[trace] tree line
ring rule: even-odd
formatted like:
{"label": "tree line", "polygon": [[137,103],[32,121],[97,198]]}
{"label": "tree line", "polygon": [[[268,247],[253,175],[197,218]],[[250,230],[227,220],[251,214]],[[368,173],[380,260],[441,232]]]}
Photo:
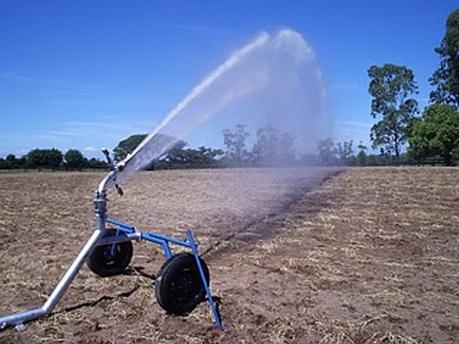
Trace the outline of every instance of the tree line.
{"label": "tree line", "polygon": [[[368,91],[371,97],[371,117],[376,120],[369,133],[372,151],[360,142],[355,149],[353,140],[346,140],[336,143],[330,138],[318,141],[314,153],[297,156],[293,150],[295,137],[270,125],[260,128],[256,132],[255,142],[250,150],[246,142],[250,135],[244,124],[238,124],[232,129],[224,129],[223,134],[224,150],[201,147],[197,149],[185,148],[186,142],[180,141],[164,157],[155,163],[154,168],[218,167],[239,166],[257,166],[283,164],[294,165],[361,165],[422,164],[438,164],[453,165],[459,160],[459,8],[448,16],[446,23],[446,31],[439,47],[435,48],[441,63],[428,80],[433,89],[430,94],[429,103],[420,115],[419,105],[415,97],[418,93],[418,88],[413,71],[409,67],[388,63],[378,66],[371,66],[368,71],[369,83]],[[133,150],[145,136],[135,135],[119,143],[115,151],[115,158],[120,159]]]}
{"label": "tree line", "polygon": [[[233,129],[224,129],[223,134],[223,142],[226,149],[215,149],[203,146],[196,148],[187,148],[187,143],[162,134],[155,135],[155,140],[158,145],[168,142],[174,142],[173,146],[161,157],[150,164],[146,169],[208,168],[275,165],[286,164],[297,164],[293,148],[294,137],[271,125],[259,128],[256,133],[256,140],[252,149],[248,149],[246,141],[250,134],[247,130],[245,125],[239,124]],[[91,157],[88,161],[79,150],[71,149],[64,154],[56,148],[51,149],[33,149],[21,158],[11,154],[4,159],[0,159],[0,169],[25,169],[82,170],[88,168],[109,168],[108,163]],[[118,162],[127,157],[145,138],[148,134],[135,134],[119,142],[113,151],[114,160]]]}
{"label": "tree line", "polygon": [[[223,134],[223,142],[225,149],[215,149],[207,147],[186,148],[187,142],[180,140],[160,159],[152,163],[149,169],[190,168],[281,165],[369,165],[442,163],[449,166],[459,162],[459,8],[448,16],[446,23],[446,31],[439,47],[435,48],[441,63],[428,80],[433,89],[430,94],[429,105],[425,107],[419,117],[419,105],[415,97],[418,93],[418,88],[413,71],[408,67],[389,63],[379,66],[371,66],[367,72],[370,80],[368,90],[371,97],[371,115],[377,122],[370,128],[370,139],[373,150],[379,150],[378,154],[370,153],[368,148],[360,142],[355,151],[353,141],[349,140],[336,143],[330,138],[318,141],[314,153],[297,156],[293,150],[295,137],[271,125],[257,129],[253,146],[249,148],[246,140],[251,136],[244,124],[238,124],[232,129],[224,129]],[[0,169],[36,168],[63,169],[108,168],[107,163],[95,158],[87,159],[77,149],[70,149],[65,154],[55,148],[51,149],[35,149],[19,159],[11,153],[4,159],[0,158]],[[114,150],[114,159],[119,161],[126,157],[147,135],[137,134],[120,141]],[[171,140],[170,136],[158,139]]]}
{"label": "tree line", "polygon": [[[230,167],[284,166],[335,166],[339,165],[354,166],[388,165],[393,163],[393,159],[385,152],[378,154],[369,154],[367,147],[360,142],[355,152],[353,140],[335,143],[331,138],[319,140],[314,148],[314,153],[298,155],[294,149],[295,136],[272,125],[267,125],[256,130],[254,143],[249,148],[248,140],[251,135],[245,124],[238,124],[233,128],[223,130],[223,141],[224,149],[214,149],[202,146],[198,148],[186,148],[187,142],[179,140],[160,158],[145,169],[213,168]],[[145,138],[147,134],[135,134],[121,141],[114,150],[114,161],[120,161],[127,157]],[[166,137],[158,139],[158,143],[172,141],[173,138]]]}
{"label": "tree line", "polygon": [[[232,129],[227,129],[223,130],[223,144],[226,149],[215,149],[203,146],[196,148],[186,148],[187,144],[184,140],[177,140],[171,148],[160,158],[153,162],[147,169],[205,168],[228,167],[239,167],[277,165],[293,164],[298,163],[293,149],[294,137],[274,126],[269,124],[258,129],[253,147],[250,150],[247,143],[250,134],[244,124],[238,124]],[[121,161],[137,147],[145,138],[147,134],[135,134],[121,141],[114,150],[114,157],[115,161]],[[163,142],[175,141],[174,139],[162,134],[157,134],[156,140],[160,146]]]}
{"label": "tree line", "polygon": [[0,169],[31,169],[72,170],[95,169],[104,169],[108,166],[106,162],[95,158],[87,159],[78,149],[69,149],[64,154],[59,150],[55,148],[49,149],[38,149],[38,148],[30,151],[25,155],[19,158],[12,154],[7,155],[6,158],[0,158]]}
{"label": "tree line", "polygon": [[[434,87],[430,94],[429,105],[425,107],[419,117],[418,103],[414,97],[418,92],[418,87],[412,70],[408,67],[388,63],[381,66],[371,66],[368,72],[370,82],[368,90],[372,98],[371,105],[371,116],[378,121],[371,127],[370,138],[374,149],[380,148],[380,156],[394,163],[431,163],[440,162],[446,165],[451,165],[459,160],[459,9],[455,9],[448,17],[446,23],[446,31],[439,47],[434,50],[440,56],[440,64],[429,79],[429,84]],[[407,142],[408,148],[403,150]]]}
{"label": "tree line", "polygon": [[250,151],[245,143],[250,135],[243,124],[239,124],[232,130],[227,129],[223,131],[225,151],[208,149],[202,147],[198,150],[184,149],[185,144],[175,148],[170,156],[160,162],[163,166],[199,166],[201,161],[210,166],[253,166],[282,164],[333,165],[378,165],[401,164],[435,164],[454,165],[459,159],[459,9],[455,9],[448,17],[446,23],[446,31],[439,47],[434,50],[439,55],[440,64],[429,79],[429,83],[433,87],[428,104],[419,116],[419,105],[415,97],[418,93],[418,88],[413,71],[408,67],[389,63],[379,66],[371,66],[368,71],[369,83],[368,91],[371,96],[371,117],[377,121],[370,129],[370,139],[373,150],[379,150],[378,154],[371,153],[360,141],[355,152],[352,140],[334,143],[332,139],[319,140],[314,153],[296,157],[293,148],[294,137],[270,125],[257,130],[255,143]]}

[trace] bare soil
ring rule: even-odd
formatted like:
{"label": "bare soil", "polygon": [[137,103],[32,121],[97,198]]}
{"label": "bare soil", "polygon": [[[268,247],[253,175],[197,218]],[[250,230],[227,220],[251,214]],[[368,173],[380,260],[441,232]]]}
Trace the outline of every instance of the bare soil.
{"label": "bare soil", "polygon": [[[201,244],[200,249],[211,271],[211,287],[220,298],[225,331],[214,328],[207,303],[203,303],[185,318],[167,315],[156,302],[153,289],[154,277],[164,260],[161,249],[148,243],[136,243],[134,257],[128,270],[121,276],[102,278],[94,275],[85,265],[50,317],[28,323],[25,331],[17,332],[10,328],[0,332],[0,343],[349,343],[457,343],[459,339],[459,168],[357,168],[344,171],[317,169],[311,171],[293,170],[274,172],[268,169],[172,171],[141,173],[126,183],[124,197],[110,193],[109,211],[112,216],[143,229],[183,237],[186,228],[192,228]],[[95,173],[0,174],[0,315],[41,306],[93,230],[92,194],[103,175]]]}

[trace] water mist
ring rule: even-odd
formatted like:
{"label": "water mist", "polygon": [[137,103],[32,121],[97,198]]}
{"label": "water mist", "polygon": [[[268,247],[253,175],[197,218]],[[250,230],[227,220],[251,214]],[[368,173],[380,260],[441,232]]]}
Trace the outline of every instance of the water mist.
{"label": "water mist", "polygon": [[243,124],[253,133],[248,142],[253,142],[254,133],[260,128],[269,125],[289,134],[294,138],[294,147],[296,154],[311,153],[317,140],[328,134],[328,120],[324,113],[325,88],[322,79],[322,74],[316,62],[314,51],[299,33],[289,29],[283,29],[273,35],[263,32],[250,42],[234,53],[193,88],[163,119],[160,123],[145,139],[121,164],[124,168],[117,178],[117,184],[163,155],[179,140],[188,140],[198,136],[202,137],[221,136],[223,129],[232,128],[237,124]]}

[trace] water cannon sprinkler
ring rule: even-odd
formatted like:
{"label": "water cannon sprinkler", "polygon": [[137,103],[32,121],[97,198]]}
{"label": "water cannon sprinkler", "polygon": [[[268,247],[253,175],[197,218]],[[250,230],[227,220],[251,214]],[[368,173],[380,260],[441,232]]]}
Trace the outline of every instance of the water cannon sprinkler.
{"label": "water cannon sprinkler", "polygon": [[[217,328],[223,328],[216,302],[209,288],[209,272],[205,262],[201,259],[191,230],[186,231],[186,238],[179,239],[154,232],[144,231],[107,216],[107,190],[113,186],[122,194],[119,184],[128,177],[162,156],[195,129],[239,101],[251,96],[264,99],[272,96],[276,108],[290,110],[282,111],[281,122],[286,122],[283,113],[298,114],[301,118],[312,119],[308,125],[308,131],[314,138],[316,129],[322,126],[314,125],[316,117],[303,116],[306,108],[311,113],[321,113],[310,107],[317,104],[320,111],[325,93],[321,72],[316,63],[313,50],[298,32],[288,29],[282,29],[274,35],[263,32],[241,48],[230,55],[226,60],[207,75],[176,105],[126,158],[120,162],[113,162],[107,149],[103,151],[111,170],[101,181],[94,195],[95,230],[52,293],[42,307],[0,318],[0,328],[11,326],[21,327],[25,322],[48,315],[52,310],[85,261],[94,273],[106,277],[122,273],[130,262],[133,252],[132,241],[147,241],[159,245],[163,249],[166,259],[161,268],[155,283],[157,301],[169,314],[184,315],[190,312],[202,301],[207,299]],[[308,97],[301,97],[301,102],[284,96],[288,90],[293,95],[303,94],[306,89]],[[186,248],[189,252],[173,254],[171,245]],[[295,128],[301,128],[294,120]],[[263,103],[263,113],[266,107]]]}
{"label": "water cannon sprinkler", "polygon": [[111,167],[113,170],[115,166],[114,165],[113,161],[110,156],[110,154],[107,148],[102,148],[101,150],[105,157],[108,163]]}
{"label": "water cannon sprinkler", "polygon": [[[109,187],[114,186],[121,196],[123,192],[117,181],[118,174],[124,170],[126,159],[117,164],[111,159],[108,149],[102,149],[111,170],[100,182],[93,199],[95,223],[94,231],[46,301],[41,307],[0,317],[0,331],[10,326],[19,331],[25,329],[25,323],[49,315],[70,285],[85,262],[92,272],[102,277],[109,277],[122,274],[130,263],[133,253],[133,246],[132,241],[146,241],[160,246],[166,258],[160,269],[155,281],[155,293],[158,303],[167,313],[182,316],[189,314],[200,303],[207,300],[216,326],[222,330],[223,326],[218,307],[217,299],[211,294],[209,269],[199,254],[198,245],[191,230],[187,229],[185,238],[181,239],[150,231],[144,231],[113,218],[107,215],[107,197],[106,193]],[[185,247],[189,252],[173,253],[172,246]]]}

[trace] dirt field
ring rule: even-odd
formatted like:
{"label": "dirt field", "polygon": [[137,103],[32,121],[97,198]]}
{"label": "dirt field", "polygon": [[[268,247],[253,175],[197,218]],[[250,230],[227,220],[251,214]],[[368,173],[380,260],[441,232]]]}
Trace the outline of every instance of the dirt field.
{"label": "dirt field", "polygon": [[[113,216],[142,228],[182,236],[185,228],[192,227],[201,244],[201,251],[211,270],[211,287],[222,300],[221,311],[226,331],[214,329],[207,304],[203,303],[187,317],[167,316],[156,302],[150,276],[155,276],[164,259],[158,247],[145,243],[136,243],[134,257],[125,275],[109,278],[96,277],[85,265],[50,317],[29,323],[25,331],[17,332],[10,328],[0,332],[0,343],[331,343],[361,344],[368,343],[458,343],[459,337],[459,168],[355,168],[343,172],[316,170],[312,174],[293,170],[283,173],[271,173],[267,170],[216,170],[155,172],[138,175],[125,184],[125,197],[110,194],[109,212]],[[0,175],[0,315],[40,306],[93,230],[92,193],[104,174],[4,174]]]}

